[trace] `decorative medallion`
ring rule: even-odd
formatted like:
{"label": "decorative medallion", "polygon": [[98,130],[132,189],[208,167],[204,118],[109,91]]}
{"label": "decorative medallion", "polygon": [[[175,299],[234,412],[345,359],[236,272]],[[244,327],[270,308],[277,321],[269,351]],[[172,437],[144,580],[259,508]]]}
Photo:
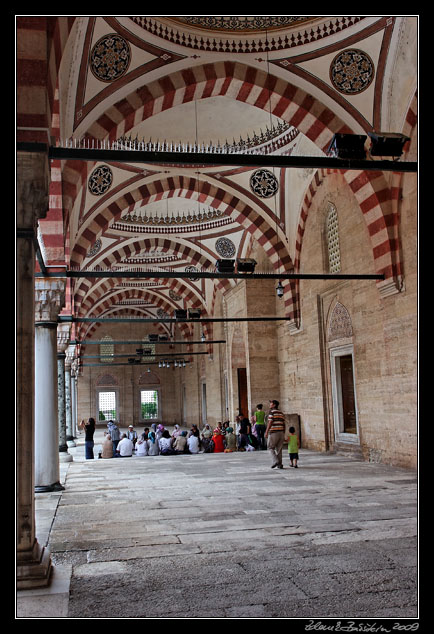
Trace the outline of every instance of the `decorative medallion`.
{"label": "decorative medallion", "polygon": [[100,250],[102,245],[101,239],[98,238],[92,246],[88,251],[86,255],[86,257],[92,257],[97,254]]}
{"label": "decorative medallion", "polygon": [[[194,266],[187,266],[185,269],[186,272],[196,272],[199,270]],[[198,281],[199,279],[200,278],[196,278],[193,277],[188,279],[190,279],[190,281]]]}
{"label": "decorative medallion", "polygon": [[171,289],[169,291],[169,295],[172,300],[175,301],[180,301],[182,298],[182,296],[177,294]]}
{"label": "decorative medallion", "polygon": [[168,314],[162,309],[160,307],[157,311],[157,314],[158,318],[163,319],[168,318]]}
{"label": "decorative medallion", "polygon": [[90,56],[90,67],[93,74],[96,78],[102,81],[107,82],[115,81],[121,77],[127,72],[131,59],[131,49],[129,43],[119,35],[115,33],[111,33],[99,39],[92,49]]}
{"label": "decorative medallion", "polygon": [[276,178],[272,172],[266,169],[257,169],[253,174],[250,179],[250,186],[253,192],[262,198],[268,198],[274,196],[278,190],[278,182]]}
{"label": "decorative medallion", "polygon": [[104,194],[110,187],[113,181],[113,174],[111,169],[107,166],[103,165],[98,167],[94,169],[89,178],[88,184],[88,188],[91,194],[98,196]]}
{"label": "decorative medallion", "polygon": [[222,237],[217,240],[215,244],[215,248],[218,254],[224,258],[232,258],[236,252],[236,248],[233,242],[229,239],[225,237]]}
{"label": "decorative medallion", "polygon": [[357,49],[348,49],[339,53],[333,60],[330,67],[330,79],[335,88],[340,92],[347,95],[357,94],[367,89],[372,82],[374,77],[375,71],[374,63],[368,55],[362,51]]}

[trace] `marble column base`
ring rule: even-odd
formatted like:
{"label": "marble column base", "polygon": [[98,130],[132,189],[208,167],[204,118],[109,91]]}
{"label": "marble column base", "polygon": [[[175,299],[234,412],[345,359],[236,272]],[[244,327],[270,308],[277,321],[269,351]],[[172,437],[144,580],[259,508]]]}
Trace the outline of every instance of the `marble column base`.
{"label": "marble column base", "polygon": [[66,451],[61,451],[63,452],[59,452],[59,461],[60,463],[64,463],[73,461],[73,458],[71,454],[70,454]]}
{"label": "marble column base", "polygon": [[41,547],[36,539],[33,548],[30,552],[17,552],[17,590],[45,587],[49,585],[51,580],[52,564],[49,551],[45,547]]}
{"label": "marble column base", "polygon": [[57,482],[50,485],[42,485],[36,486],[34,490],[36,494],[37,493],[42,493],[65,490],[65,487],[58,482]]}

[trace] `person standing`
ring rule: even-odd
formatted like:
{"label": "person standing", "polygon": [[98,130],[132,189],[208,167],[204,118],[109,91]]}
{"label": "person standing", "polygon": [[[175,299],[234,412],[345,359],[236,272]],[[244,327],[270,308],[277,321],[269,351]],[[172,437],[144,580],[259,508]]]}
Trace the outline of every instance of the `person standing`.
{"label": "person standing", "polygon": [[285,433],[285,418],[283,413],[278,409],[279,405],[279,401],[275,400],[269,400],[270,408],[267,419],[267,426],[264,435],[267,440],[267,447],[272,458],[272,463],[271,468],[276,468],[283,469],[282,458],[282,451]]}
{"label": "person standing", "polygon": [[80,425],[85,431],[85,456],[86,460],[92,459],[93,461],[94,457],[93,449],[94,447],[94,442],[95,422],[94,418],[89,418],[86,423],[83,419]]}
{"label": "person standing", "polygon": [[290,466],[293,467],[298,468],[298,461],[299,457],[298,453],[299,449],[299,439],[295,431],[295,427],[290,427],[289,431],[288,444],[288,452],[290,460]]}
{"label": "person standing", "polygon": [[256,406],[256,411],[254,412],[255,420],[255,427],[256,433],[258,440],[260,450],[261,449],[266,449],[266,444],[264,435],[266,427],[265,422],[265,414],[262,403]]}

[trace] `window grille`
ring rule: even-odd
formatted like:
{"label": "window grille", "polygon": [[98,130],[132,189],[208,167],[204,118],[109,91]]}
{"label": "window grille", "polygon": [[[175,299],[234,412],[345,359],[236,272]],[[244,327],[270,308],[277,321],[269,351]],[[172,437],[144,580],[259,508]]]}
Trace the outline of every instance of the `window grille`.
{"label": "window grille", "polygon": [[147,361],[154,361],[155,359],[155,343],[151,343],[149,342],[147,337],[143,337],[143,346],[142,344],[143,351],[143,358]]}
{"label": "window grille", "polygon": [[116,391],[100,391],[98,395],[98,418],[100,421],[109,420],[117,420],[116,401]]}
{"label": "window grille", "polygon": [[143,420],[149,420],[158,419],[159,413],[159,405],[158,390],[140,390],[140,397],[141,415]]}
{"label": "window grille", "polygon": [[341,268],[340,254],[339,233],[338,219],[336,206],[332,203],[328,203],[328,210],[326,218],[326,238],[328,258],[329,273],[336,273],[340,272]]}
{"label": "window grille", "polygon": [[100,362],[109,363],[113,362],[114,354],[114,344],[109,342],[113,341],[112,337],[108,335],[104,336],[101,340],[105,342],[100,345]]}

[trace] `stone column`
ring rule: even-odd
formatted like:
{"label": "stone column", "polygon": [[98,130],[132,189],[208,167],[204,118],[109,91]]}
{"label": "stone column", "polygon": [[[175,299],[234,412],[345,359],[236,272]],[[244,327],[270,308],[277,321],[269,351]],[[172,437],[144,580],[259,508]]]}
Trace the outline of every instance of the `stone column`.
{"label": "stone column", "polygon": [[70,336],[70,327],[66,324],[60,324],[57,329],[57,375],[58,397],[58,415],[59,437],[59,462],[68,462],[72,461],[72,457],[68,452],[66,421],[66,380],[65,376],[66,370],[65,362],[66,358],[66,349],[68,345]]}
{"label": "stone column", "polygon": [[34,347],[35,331],[34,318],[35,310],[34,297],[35,241],[37,219],[45,216],[48,209],[48,163],[46,154],[41,152],[17,152],[17,230],[16,253],[17,306],[16,319],[17,334],[16,367],[17,405],[16,428],[16,493],[17,497],[16,518],[17,553],[16,559],[17,569],[17,589],[23,589],[47,586],[50,582],[52,565],[49,551],[37,542],[35,530],[34,484],[34,447],[35,441],[34,418]]}
{"label": "stone column", "polygon": [[73,424],[73,388],[72,365],[74,353],[74,348],[69,345],[66,351],[65,366],[65,405],[66,427],[66,441],[68,447],[75,447]]}
{"label": "stone column", "polygon": [[72,428],[72,435],[74,442],[77,435],[77,372],[77,364],[75,360],[71,363],[71,406]]}
{"label": "stone column", "polygon": [[58,421],[57,366],[57,317],[63,305],[65,288],[63,280],[38,278],[35,283],[36,300],[35,313],[35,425],[36,436],[35,443],[35,492],[42,492],[64,489],[59,480],[59,444]]}

